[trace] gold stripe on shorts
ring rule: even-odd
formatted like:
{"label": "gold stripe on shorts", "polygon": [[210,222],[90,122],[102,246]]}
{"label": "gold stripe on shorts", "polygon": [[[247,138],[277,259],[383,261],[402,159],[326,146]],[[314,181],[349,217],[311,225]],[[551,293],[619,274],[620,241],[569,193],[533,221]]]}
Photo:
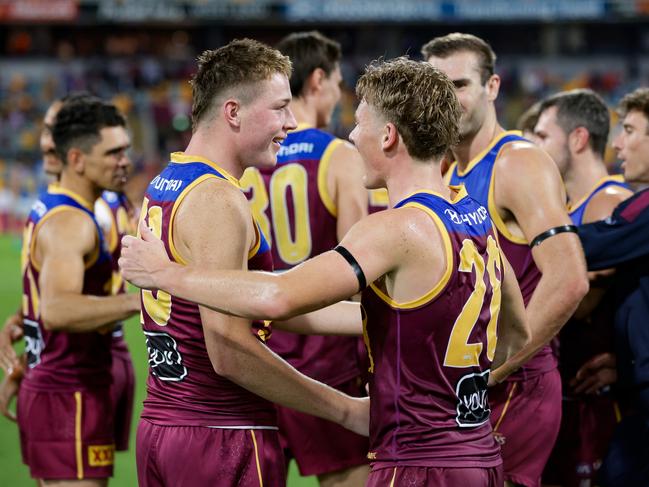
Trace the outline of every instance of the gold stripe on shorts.
{"label": "gold stripe on shorts", "polygon": [[395,483],[397,467],[394,467],[393,475],[391,480],[390,485],[389,487],[394,487]]}
{"label": "gold stripe on shorts", "polygon": [[79,390],[74,393],[76,407],[75,420],[75,446],[77,469],[77,479],[83,479],[84,477],[82,447],[82,394]]}
{"label": "gold stripe on shorts", "polygon": [[517,384],[516,382],[513,382],[512,385],[508,398],[503,408],[501,415],[492,431],[496,433],[506,413],[516,388]]}
{"label": "gold stripe on shorts", "polygon": [[257,470],[259,479],[259,483],[260,487],[263,487],[263,482],[260,462],[259,457],[258,447],[257,444],[254,430],[250,430],[254,447]]}

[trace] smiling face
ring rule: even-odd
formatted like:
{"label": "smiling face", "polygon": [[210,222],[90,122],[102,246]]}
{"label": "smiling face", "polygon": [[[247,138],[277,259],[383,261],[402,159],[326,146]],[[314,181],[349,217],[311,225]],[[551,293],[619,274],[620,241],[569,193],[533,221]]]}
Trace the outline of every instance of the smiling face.
{"label": "smiling face", "polygon": [[622,130],[613,142],[613,146],[617,152],[618,156],[623,162],[624,175],[627,182],[644,183],[649,183],[649,121],[642,111],[636,110],[631,110],[626,115],[622,123]]}
{"label": "smiling face", "polygon": [[561,127],[557,124],[557,113],[558,109],[555,105],[542,112],[536,125],[534,130],[535,142],[549,154],[557,166],[562,176],[564,177],[569,168],[571,158],[568,143],[568,136]]}
{"label": "smiling face", "polygon": [[296,128],[297,124],[294,116],[289,107],[291,99],[291,93],[288,79],[284,74],[276,73],[269,79],[259,82],[260,86],[256,87],[257,95],[247,103],[242,103],[239,112],[242,143],[242,152],[241,157],[244,167],[272,167],[276,164],[277,154],[283,141],[287,137],[287,132]]}
{"label": "smiling face", "polygon": [[355,114],[356,124],[349,136],[349,140],[353,143],[361,156],[363,161],[365,170],[364,181],[365,187],[369,189],[385,188],[385,178],[381,171],[382,165],[380,164],[383,159],[383,152],[381,146],[381,137],[384,125],[382,118],[378,115],[374,109],[363,100],[359,105]]}
{"label": "smiling face", "polygon": [[428,60],[430,64],[444,72],[454,84],[457,97],[462,108],[462,115],[460,121],[460,140],[468,139],[478,132],[484,123],[488,109],[497,94],[497,89],[491,94],[488,86],[489,82],[482,84],[479,61],[476,53],[469,51],[458,51],[444,58],[431,56]]}

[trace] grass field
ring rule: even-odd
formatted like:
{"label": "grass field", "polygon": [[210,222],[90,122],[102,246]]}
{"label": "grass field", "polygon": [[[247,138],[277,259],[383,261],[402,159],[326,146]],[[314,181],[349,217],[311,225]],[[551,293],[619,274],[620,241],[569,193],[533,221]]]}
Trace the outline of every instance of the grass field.
{"label": "grass field", "polygon": [[[131,319],[126,325],[126,334],[135,367],[137,384],[136,385],[135,408],[130,451],[117,453],[115,463],[115,476],[109,485],[121,487],[129,487],[137,485],[134,449],[135,428],[139,417],[145,392],[146,368],[146,350],[143,337],[136,319]],[[0,235],[0,320],[15,311],[20,301],[20,271],[19,267],[20,243],[19,239]],[[27,468],[23,465],[20,456],[17,425],[0,416],[0,486],[9,487],[32,487],[36,484],[30,479]],[[300,477],[293,462],[289,474],[288,487],[314,487],[318,484],[314,477]]]}

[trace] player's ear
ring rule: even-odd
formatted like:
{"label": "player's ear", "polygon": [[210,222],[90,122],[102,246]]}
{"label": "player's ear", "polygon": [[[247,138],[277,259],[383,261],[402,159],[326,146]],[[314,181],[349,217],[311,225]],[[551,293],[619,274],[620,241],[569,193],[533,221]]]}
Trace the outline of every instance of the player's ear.
{"label": "player's ear", "polygon": [[384,152],[390,151],[395,148],[398,143],[399,139],[399,134],[396,126],[393,123],[389,122],[384,125],[381,141],[382,148]]}
{"label": "player's ear", "polygon": [[86,159],[85,155],[81,149],[75,147],[71,147],[68,151],[66,155],[66,164],[75,172],[79,174],[83,174],[85,170]]}
{"label": "player's ear", "polygon": [[315,92],[319,91],[322,87],[323,80],[327,77],[325,71],[321,68],[317,68],[312,71],[307,80],[306,87],[308,92]]}
{"label": "player's ear", "polygon": [[236,128],[240,128],[241,122],[240,118],[241,104],[239,100],[232,98],[225,101],[222,107],[225,120],[231,127]]}
{"label": "player's ear", "polygon": [[568,136],[568,145],[571,151],[575,153],[579,153],[588,148],[588,144],[590,135],[587,129],[583,127],[576,127]]}
{"label": "player's ear", "polygon": [[486,85],[487,93],[489,101],[495,101],[498,95],[500,86],[500,78],[497,74],[493,74],[488,78]]}

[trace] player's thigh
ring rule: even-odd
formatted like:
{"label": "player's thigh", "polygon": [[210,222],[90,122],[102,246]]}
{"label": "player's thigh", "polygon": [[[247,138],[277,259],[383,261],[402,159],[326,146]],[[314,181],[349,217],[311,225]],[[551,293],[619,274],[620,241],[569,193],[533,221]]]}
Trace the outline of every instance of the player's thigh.
{"label": "player's thigh", "polygon": [[321,487],[355,487],[365,485],[369,474],[369,465],[360,465],[340,471],[319,475],[318,480]]}
{"label": "player's thigh", "polygon": [[40,482],[43,487],[106,487],[108,484],[108,479],[93,479],[71,480],[51,480],[41,479]]}

